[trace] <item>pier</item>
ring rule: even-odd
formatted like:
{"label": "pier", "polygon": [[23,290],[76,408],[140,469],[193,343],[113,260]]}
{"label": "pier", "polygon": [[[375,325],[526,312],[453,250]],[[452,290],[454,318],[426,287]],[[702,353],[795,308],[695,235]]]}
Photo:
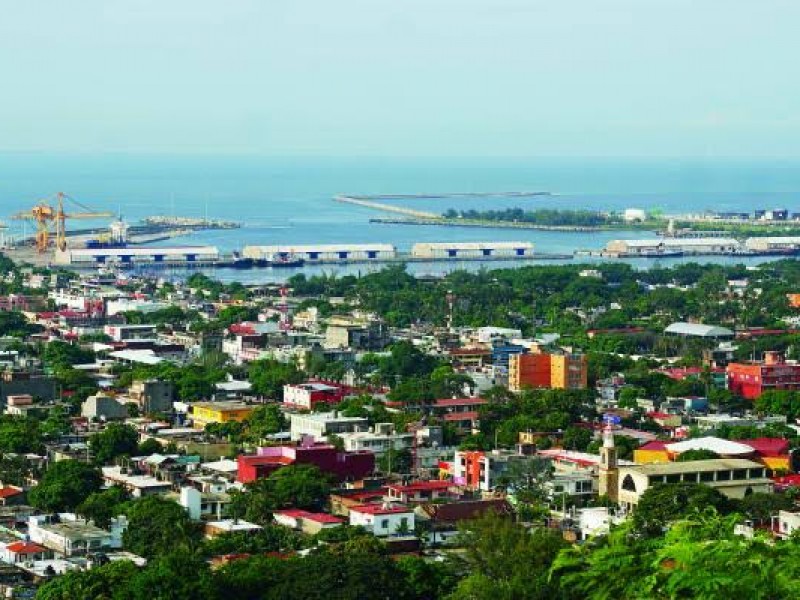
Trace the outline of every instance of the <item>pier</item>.
{"label": "pier", "polygon": [[430,219],[435,219],[440,217],[436,214],[397,206],[359,197],[355,197],[339,195],[334,198],[335,201],[350,204],[381,211],[395,213],[417,218]]}
{"label": "pier", "polygon": [[432,226],[478,228],[495,229],[507,229],[553,231],[580,233],[596,232],[610,229],[601,227],[545,225],[515,221],[496,221],[461,219],[452,219],[444,217],[428,218],[419,218],[407,217],[403,218],[377,217],[368,220],[372,223],[399,225]]}

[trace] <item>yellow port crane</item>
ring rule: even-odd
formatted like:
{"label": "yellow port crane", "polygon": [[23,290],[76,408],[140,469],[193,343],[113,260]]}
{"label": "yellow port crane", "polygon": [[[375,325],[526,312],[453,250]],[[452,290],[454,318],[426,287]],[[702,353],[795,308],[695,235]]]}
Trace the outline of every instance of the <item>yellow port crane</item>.
{"label": "yellow port crane", "polygon": [[[91,219],[113,217],[113,213],[106,211],[96,211],[84,205],[62,192],[58,192],[55,196],[55,206],[51,203],[52,199],[40,201],[28,211],[23,211],[11,216],[16,220],[30,220],[35,222],[37,229],[35,238],[36,251],[41,254],[47,252],[50,245],[51,236],[54,235],[56,248],[63,251],[67,248],[66,229],[66,219]],[[66,213],[64,207],[65,198],[84,211]]]}

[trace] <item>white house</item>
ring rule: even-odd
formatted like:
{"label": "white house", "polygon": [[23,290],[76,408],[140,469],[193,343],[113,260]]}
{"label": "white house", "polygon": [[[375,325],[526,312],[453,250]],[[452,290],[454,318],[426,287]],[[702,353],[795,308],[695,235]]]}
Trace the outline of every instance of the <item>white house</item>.
{"label": "white house", "polygon": [[65,556],[82,555],[105,549],[122,549],[122,534],[127,526],[127,520],[123,515],[112,520],[110,530],[101,529],[72,513],[60,513],[56,515],[37,515],[29,517],[28,526],[28,535],[31,541],[45,547],[59,555]]}
{"label": "white house", "polygon": [[349,513],[350,525],[357,526],[362,526],[375,536],[382,537],[413,533],[415,525],[415,514],[411,508],[405,506],[387,503],[381,504],[370,504],[351,507]]}

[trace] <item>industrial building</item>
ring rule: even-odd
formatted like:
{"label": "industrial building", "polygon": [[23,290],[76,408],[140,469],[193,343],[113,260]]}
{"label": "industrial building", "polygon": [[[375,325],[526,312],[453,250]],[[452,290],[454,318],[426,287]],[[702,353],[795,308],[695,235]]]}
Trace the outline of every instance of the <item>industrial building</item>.
{"label": "industrial building", "polygon": [[248,259],[272,261],[278,258],[284,258],[295,257],[310,262],[325,262],[349,260],[370,260],[393,259],[396,255],[396,249],[392,244],[343,244],[321,245],[279,245],[257,246],[244,246],[242,256]]}
{"label": "industrial building", "polygon": [[534,248],[531,242],[481,242],[459,243],[455,242],[431,243],[425,243],[417,243],[412,246],[411,253],[412,257],[420,259],[428,258],[432,259],[437,258],[463,258],[496,257],[504,256],[511,257],[533,256]]}
{"label": "industrial building", "polygon": [[688,255],[729,254],[739,253],[743,251],[743,247],[736,239],[728,238],[704,237],[706,238],[663,238],[628,240],[613,240],[608,242],[605,249],[605,254],[617,257],[655,257],[664,255],[668,256],[681,254]]}
{"label": "industrial building", "polygon": [[132,264],[144,264],[149,265],[168,264],[181,265],[197,263],[213,263],[219,261],[220,255],[218,248],[214,246],[183,246],[179,247],[128,247],[68,248],[64,250],[55,250],[55,264],[77,267],[85,266],[89,267],[107,264],[127,265]]}
{"label": "industrial building", "polygon": [[745,240],[745,246],[749,251],[761,253],[765,253],[776,252],[774,253],[794,252],[800,250],[800,237],[789,236],[783,237],[752,237]]}

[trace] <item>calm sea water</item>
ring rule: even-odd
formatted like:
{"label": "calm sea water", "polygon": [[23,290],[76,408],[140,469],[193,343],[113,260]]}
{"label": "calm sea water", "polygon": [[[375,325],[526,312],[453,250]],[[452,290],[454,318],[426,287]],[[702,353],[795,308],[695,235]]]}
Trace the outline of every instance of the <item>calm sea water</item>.
{"label": "calm sea water", "polygon": [[[577,249],[600,249],[609,239],[647,237],[643,232],[607,232],[587,234],[455,228],[395,226],[368,223],[377,212],[332,201],[335,194],[407,194],[503,191],[549,191],[553,197],[407,200],[403,204],[438,213],[450,208],[494,208],[520,206],[524,208],[659,209],[669,213],[784,207],[800,213],[800,163],[707,160],[447,159],[351,159],[166,156],[21,154],[0,156],[0,220],[59,190],[94,208],[119,212],[130,222],[152,214],[214,217],[245,222],[241,230],[204,232],[176,239],[171,243],[212,244],[227,252],[249,244],[309,244],[387,242],[405,250],[417,241],[474,241],[519,240],[533,242],[540,253],[570,253]],[[285,278],[286,271],[260,270],[245,272],[217,270],[218,277],[251,281],[266,281]],[[473,263],[458,264],[413,264],[415,272],[439,273],[458,268],[481,268]],[[365,272],[366,266],[309,268],[305,271]],[[20,224],[10,223],[18,233]],[[653,264],[643,260],[638,266]]]}

